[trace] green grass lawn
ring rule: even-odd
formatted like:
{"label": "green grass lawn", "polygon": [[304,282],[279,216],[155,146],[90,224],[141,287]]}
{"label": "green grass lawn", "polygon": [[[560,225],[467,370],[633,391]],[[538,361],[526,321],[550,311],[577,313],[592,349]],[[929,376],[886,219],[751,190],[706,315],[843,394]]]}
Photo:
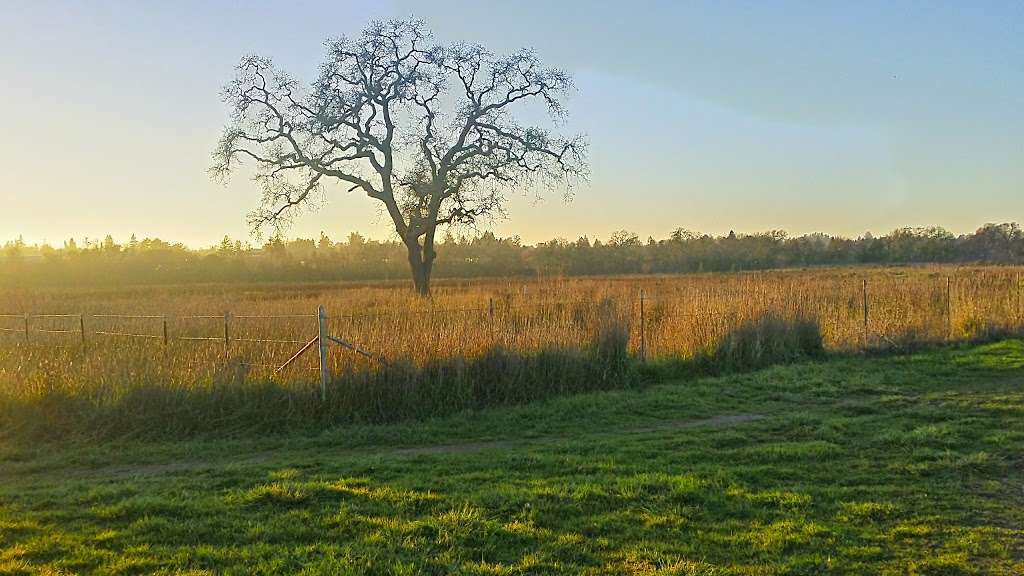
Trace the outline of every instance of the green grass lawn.
{"label": "green grass lawn", "polygon": [[546,402],[397,425],[335,429],[316,437],[269,437],[163,443],[120,441],[97,446],[79,440],[72,446],[5,444],[0,448],[0,573],[388,574],[1024,574],[1024,343],[1018,341],[897,357],[835,359],[744,374],[669,383],[638,390],[586,394]]}

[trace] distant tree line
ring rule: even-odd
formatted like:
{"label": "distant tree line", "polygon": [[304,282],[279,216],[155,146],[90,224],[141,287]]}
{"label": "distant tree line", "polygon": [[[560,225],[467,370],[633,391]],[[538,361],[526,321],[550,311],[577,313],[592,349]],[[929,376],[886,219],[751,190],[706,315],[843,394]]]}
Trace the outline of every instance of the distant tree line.
{"label": "distant tree line", "polygon": [[[531,245],[524,244],[516,237],[500,238],[488,232],[472,237],[445,237],[436,264],[436,277],[461,278],[528,276],[574,276],[650,273],[685,273],[758,270],[777,268],[863,264],[976,263],[1024,264],[1024,233],[1017,223],[987,224],[971,234],[955,235],[939,227],[898,229],[878,238],[870,234],[854,239],[817,233],[791,238],[783,231],[715,236],[676,229],[668,238],[643,240],[635,234],[621,230],[604,241],[582,237],[574,241],[558,239]],[[226,237],[218,245],[200,250],[151,238],[119,244],[109,236],[102,240],[67,241],[59,248],[47,245],[29,245],[19,239],[5,243],[0,251],[0,286],[162,284],[187,283],[404,280],[408,277],[406,247],[399,241],[375,241],[352,232],[346,240],[337,242],[322,234],[319,239],[273,239],[258,247]]]}

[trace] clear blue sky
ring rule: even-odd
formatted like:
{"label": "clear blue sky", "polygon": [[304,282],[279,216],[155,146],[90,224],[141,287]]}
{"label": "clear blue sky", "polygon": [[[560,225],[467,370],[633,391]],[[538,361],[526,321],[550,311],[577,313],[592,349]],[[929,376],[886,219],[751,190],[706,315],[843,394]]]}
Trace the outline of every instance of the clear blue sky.
{"label": "clear blue sky", "polygon": [[[591,141],[592,178],[567,205],[555,194],[538,203],[527,197],[512,199],[508,219],[492,225],[498,235],[519,234],[529,242],[557,237],[605,237],[618,228],[661,238],[678,226],[715,233],[783,228],[793,233],[821,231],[851,235],[930,223],[965,232],[987,221],[1024,220],[1024,2],[507,2],[434,0],[430,2],[78,2],[3,2],[0,6],[0,92],[5,128],[0,144],[0,240],[23,235],[29,242],[108,234],[122,240],[132,233],[206,245],[226,234],[246,238],[244,214],[256,204],[257,192],[243,177],[224,187],[208,181],[209,155],[227,117],[218,93],[243,53],[265,54],[300,78],[310,78],[320,60],[325,37],[357,33],[370,19],[414,15],[426,20],[440,40],[478,41],[500,52],[531,45],[548,63],[573,71],[578,82],[567,130],[585,132]],[[371,200],[339,191],[325,209],[301,218],[289,235],[345,237],[353,229],[383,239],[390,231]]]}

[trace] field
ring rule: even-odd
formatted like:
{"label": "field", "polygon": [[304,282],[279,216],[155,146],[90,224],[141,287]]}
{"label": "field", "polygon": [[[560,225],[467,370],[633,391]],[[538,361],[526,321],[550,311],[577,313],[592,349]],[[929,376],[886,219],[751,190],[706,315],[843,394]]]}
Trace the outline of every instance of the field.
{"label": "field", "polygon": [[595,392],[513,407],[501,407],[420,422],[335,428],[316,436],[247,437],[235,440],[146,443],[127,440],[66,446],[6,444],[0,450],[0,573],[195,574],[789,574],[1021,574],[1024,570],[1024,342],[1008,341],[969,348],[948,348],[895,356],[839,358],[628,390]]}
{"label": "field", "polygon": [[[741,369],[808,356],[818,338],[825,351],[849,352],[867,349],[908,350],[920,344],[993,339],[1019,332],[1022,326],[1020,269],[1000,267],[954,268],[916,267],[883,269],[827,269],[753,273],[440,283],[432,300],[416,299],[405,285],[230,285],[92,290],[71,288],[0,292],[0,429],[61,437],[78,429],[101,435],[210,432],[225,433],[256,426],[263,430],[436,416],[466,408],[530,401],[562,393],[620,387],[665,376],[637,374],[637,360],[645,359],[648,372],[672,364],[671,375],[686,370],[710,373],[724,367]],[[330,333],[373,353],[373,360],[336,347],[328,357],[333,376],[324,402],[319,395],[316,347],[282,372],[273,372],[317,332],[316,310],[326,307]],[[805,332],[789,351],[784,335],[799,334],[801,325]]]}

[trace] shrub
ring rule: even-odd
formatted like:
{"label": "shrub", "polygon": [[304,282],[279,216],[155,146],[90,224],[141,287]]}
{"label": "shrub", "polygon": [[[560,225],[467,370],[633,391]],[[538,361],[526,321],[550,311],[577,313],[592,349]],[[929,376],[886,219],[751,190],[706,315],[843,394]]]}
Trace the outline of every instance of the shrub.
{"label": "shrub", "polygon": [[595,336],[592,345],[594,355],[597,362],[611,371],[613,377],[625,370],[629,363],[630,326],[628,318],[624,317],[619,309],[611,299],[603,299],[596,310],[597,323]]}
{"label": "shrub", "polygon": [[820,356],[824,353],[824,344],[819,324],[815,320],[807,318],[786,318],[773,314],[768,314],[746,322],[728,332],[715,347],[706,354],[706,361],[714,368],[720,370],[750,370],[774,364],[793,362],[798,360]]}

